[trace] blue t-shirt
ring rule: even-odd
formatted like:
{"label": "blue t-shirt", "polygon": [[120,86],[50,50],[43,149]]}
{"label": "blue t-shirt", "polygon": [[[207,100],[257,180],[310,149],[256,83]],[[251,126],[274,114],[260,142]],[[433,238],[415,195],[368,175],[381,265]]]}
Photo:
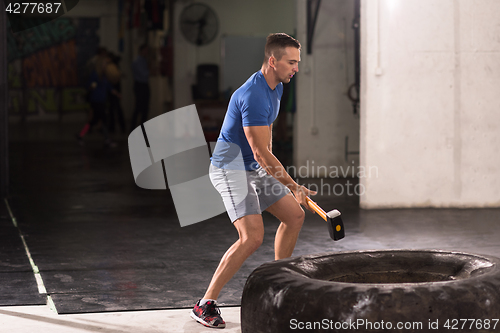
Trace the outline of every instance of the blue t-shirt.
{"label": "blue t-shirt", "polygon": [[212,158],[212,164],[220,168],[232,168],[235,166],[228,164],[236,158],[240,150],[242,155],[245,170],[256,170],[259,166],[254,157],[253,152],[248,142],[244,132],[243,127],[248,126],[268,126],[272,124],[277,117],[283,92],[283,86],[280,82],[274,90],[270,88],[261,71],[255,73],[239,88],[234,92],[230,100],[228,107]]}
{"label": "blue t-shirt", "polygon": [[143,56],[139,55],[133,63],[132,66],[132,71],[134,80],[138,82],[145,83],[149,83],[149,70],[147,60]]}
{"label": "blue t-shirt", "polygon": [[[90,102],[95,103],[106,103],[108,94],[112,91],[112,86],[111,84],[104,75],[100,78],[95,70],[90,77],[89,83],[90,91]],[[92,83],[96,83],[96,87],[94,88],[91,87]]]}

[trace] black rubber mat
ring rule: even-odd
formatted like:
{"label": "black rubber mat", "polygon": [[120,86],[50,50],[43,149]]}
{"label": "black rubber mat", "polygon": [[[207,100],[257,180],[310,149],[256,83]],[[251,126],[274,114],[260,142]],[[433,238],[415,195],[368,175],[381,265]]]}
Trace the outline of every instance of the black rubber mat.
{"label": "black rubber mat", "polygon": [[[237,232],[225,214],[191,226],[180,227],[169,191],[140,190],[134,183],[127,148],[123,143],[114,150],[107,150],[97,141],[82,148],[71,142],[14,142],[12,146],[13,181],[12,208],[19,224],[25,235],[32,256],[41,273],[47,292],[52,298],[59,313],[178,308],[191,307],[204,293],[223,253],[237,240]],[[274,260],[274,235],[279,223],[275,218],[266,213],[265,242],[225,287],[219,299],[220,305],[239,305],[244,284],[251,271],[266,261]],[[328,237],[326,226],[321,219],[313,218],[305,235],[317,233],[321,236],[310,245],[297,250],[297,254],[332,250],[335,245]]]}
{"label": "black rubber mat", "polygon": [[[25,142],[12,144],[13,185],[12,208],[19,224],[25,235],[33,258],[59,313],[176,308],[191,306],[202,296],[219,261],[226,249],[236,240],[237,234],[225,216],[184,228],[180,227],[169,191],[144,190],[136,187],[131,172],[127,147],[119,147],[112,151],[105,150],[99,143],[82,148],[72,143],[39,143]],[[244,282],[252,267],[248,267],[229,284],[220,302],[227,305],[238,305]]]}
{"label": "black rubber mat", "polygon": [[[140,189],[134,184],[126,141],[119,142],[119,146],[111,150],[105,148],[100,141],[91,141],[83,148],[70,141],[16,141],[11,144],[12,195],[11,205],[35,262],[39,268],[48,292],[51,296],[59,313],[76,313],[110,311],[180,308],[189,308],[203,295],[222,256],[231,244],[237,240],[237,232],[225,214],[188,227],[180,227],[169,191]],[[341,210],[346,230],[346,238],[336,243],[329,238],[326,224],[316,215],[308,213],[295,250],[294,255],[347,250],[417,248],[452,250],[495,255],[500,254],[500,210],[417,209],[364,211],[359,209],[357,197],[346,194],[340,195],[325,195],[314,198],[326,211],[336,208]],[[222,291],[218,302],[224,305],[239,305],[244,284],[251,271],[266,261],[274,260],[274,237],[279,221],[265,212],[265,236],[263,245],[246,261],[240,270]],[[340,184],[346,189],[346,180],[329,180]],[[304,180],[300,183],[306,185],[315,180]]]}
{"label": "black rubber mat", "polygon": [[38,289],[34,274],[25,251],[18,229],[14,226],[7,209],[5,201],[3,199],[0,203],[0,306],[31,305],[39,305],[46,304],[46,299],[45,295],[40,295]]}

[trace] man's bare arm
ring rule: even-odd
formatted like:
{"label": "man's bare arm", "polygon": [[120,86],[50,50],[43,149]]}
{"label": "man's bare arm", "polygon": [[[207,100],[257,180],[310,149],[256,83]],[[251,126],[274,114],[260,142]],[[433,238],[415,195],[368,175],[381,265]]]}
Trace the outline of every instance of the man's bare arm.
{"label": "man's bare arm", "polygon": [[272,130],[273,126],[272,122],[270,126],[269,124],[269,129],[270,135],[269,144],[268,148],[269,146],[269,150],[272,154]]}
{"label": "man's bare arm", "polygon": [[248,126],[243,128],[246,136],[257,162],[270,174],[279,181],[290,189],[294,194],[298,202],[308,209],[312,211],[309,207],[305,197],[309,195],[313,195],[317,193],[308,189],[296,183],[287,172],[279,160],[274,156],[270,150],[271,144],[271,126]]}

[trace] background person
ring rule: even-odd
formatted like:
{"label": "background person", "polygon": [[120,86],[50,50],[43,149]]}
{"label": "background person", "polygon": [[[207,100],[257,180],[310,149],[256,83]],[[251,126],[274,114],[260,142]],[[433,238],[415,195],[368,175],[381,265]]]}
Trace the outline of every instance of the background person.
{"label": "background person", "polygon": [[143,123],[147,121],[150,101],[150,87],[149,82],[150,72],[147,57],[148,59],[149,49],[146,43],[139,47],[139,54],[132,64],[132,68],[134,83],[135,106],[131,121],[131,132],[136,126],[137,119],[140,115],[140,123]]}
{"label": "background person", "polygon": [[121,72],[119,66],[121,60],[120,56],[114,54],[110,54],[110,62],[106,68],[106,76],[112,85],[113,88],[118,94],[111,93],[109,96],[109,111],[108,128],[110,133],[114,133],[116,124],[115,117],[120,127],[122,135],[126,133],[126,128],[124,115],[123,110],[121,104],[121,99],[119,95],[121,94]]}
{"label": "background person", "polygon": [[99,124],[100,128],[105,140],[105,144],[110,147],[113,147],[117,145],[109,138],[107,127],[106,106],[107,108],[108,94],[111,93],[119,97],[121,96],[117,91],[113,89],[112,85],[107,78],[104,71],[110,62],[110,59],[108,55],[99,57],[96,61],[95,70],[91,73],[89,81],[89,100],[91,108],[91,112],[90,121],[83,126],[82,130],[77,135],[77,139],[80,144],[83,145],[83,138],[95,125]]}

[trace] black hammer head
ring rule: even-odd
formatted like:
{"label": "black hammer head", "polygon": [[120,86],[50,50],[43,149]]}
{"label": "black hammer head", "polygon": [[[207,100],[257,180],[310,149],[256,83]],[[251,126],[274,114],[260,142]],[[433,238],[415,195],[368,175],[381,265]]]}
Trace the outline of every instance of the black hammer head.
{"label": "black hammer head", "polygon": [[341,213],[337,210],[333,210],[327,213],[328,221],[328,227],[330,235],[331,238],[336,241],[341,239],[345,237],[344,229],[344,225],[341,217]]}

